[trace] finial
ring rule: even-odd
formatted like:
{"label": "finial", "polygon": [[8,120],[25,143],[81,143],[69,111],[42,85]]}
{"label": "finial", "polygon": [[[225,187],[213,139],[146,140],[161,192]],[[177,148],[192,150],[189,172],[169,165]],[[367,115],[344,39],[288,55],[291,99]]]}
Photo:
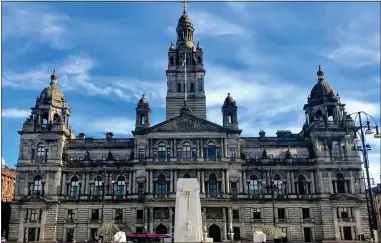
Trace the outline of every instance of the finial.
{"label": "finial", "polygon": [[323,72],[320,64],[318,67],[317,77],[318,75],[318,82],[320,82],[324,80],[324,72]]}
{"label": "finial", "polygon": [[54,69],[52,74],[51,77],[51,84],[56,83],[58,78],[56,74],[56,70]]}
{"label": "finial", "polygon": [[228,96],[230,96],[230,93],[228,93]]}
{"label": "finial", "polygon": [[318,66],[319,70],[320,72],[321,70],[321,65]]}
{"label": "finial", "polygon": [[186,2],[188,1],[184,0],[183,3],[183,12],[184,14],[187,13],[186,8],[187,10],[187,6]]}
{"label": "finial", "polygon": [[145,97],[145,94],[143,94],[143,97]]}

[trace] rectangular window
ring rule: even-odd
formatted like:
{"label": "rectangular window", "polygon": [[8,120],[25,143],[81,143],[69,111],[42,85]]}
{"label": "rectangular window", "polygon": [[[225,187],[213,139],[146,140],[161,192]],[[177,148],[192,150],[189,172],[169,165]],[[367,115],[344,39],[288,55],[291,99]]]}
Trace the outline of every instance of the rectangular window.
{"label": "rectangular window", "polygon": [[81,156],[79,156],[79,160],[82,161],[83,159],[83,157]]}
{"label": "rectangular window", "polygon": [[240,239],[240,227],[233,227],[234,239],[235,241],[239,241]]}
{"label": "rectangular window", "polygon": [[269,154],[269,159],[272,159],[273,158],[273,154]]}
{"label": "rectangular window", "polygon": [[102,160],[105,161],[106,159],[106,157],[104,156],[102,156]]}
{"label": "rectangular window", "polygon": [[308,208],[302,208],[302,218],[305,219],[310,219],[310,209]]}
{"label": "rectangular window", "polygon": [[93,156],[92,160],[96,161],[97,160],[97,156]]}
{"label": "rectangular window", "polygon": [[232,212],[233,216],[233,220],[239,220],[240,218],[240,211],[238,210],[233,210]]}
{"label": "rectangular window", "polygon": [[304,159],[308,157],[307,156],[306,154],[303,154],[303,157]]}
{"label": "rectangular window", "polygon": [[153,149],[153,158],[157,158],[157,150],[155,149]]}
{"label": "rectangular window", "polygon": [[193,148],[192,149],[192,157],[193,159],[197,158],[197,149]]}
{"label": "rectangular window", "polygon": [[99,218],[99,209],[92,209],[91,214],[91,220],[98,220]]}
{"label": "rectangular window", "polygon": [[255,160],[258,160],[259,158],[259,154],[255,154]]}
{"label": "rectangular window", "polygon": [[143,161],[145,158],[145,153],[144,149],[139,149],[139,161]]}
{"label": "rectangular window", "polygon": [[39,241],[39,238],[40,228],[29,228],[28,231],[28,235],[27,237],[28,241]]}
{"label": "rectangular window", "polygon": [[237,187],[237,183],[235,182],[231,182],[231,191],[232,195],[237,195],[238,192]]}
{"label": "rectangular window", "polygon": [[30,218],[29,219],[30,221],[35,222],[39,220],[40,220],[40,214],[41,210],[39,209],[29,209],[30,213],[29,214]]}
{"label": "rectangular window", "polygon": [[312,233],[311,228],[307,227],[304,227],[304,242],[312,242]]}
{"label": "rectangular window", "polygon": [[253,219],[261,219],[261,210],[259,209],[253,209]]}
{"label": "rectangular window", "polygon": [[114,219],[117,220],[123,220],[123,209],[119,208],[117,209],[115,209],[115,214]]}
{"label": "rectangular window", "polygon": [[136,219],[144,219],[144,211],[142,210],[137,210],[137,215]]}
{"label": "rectangular window", "polygon": [[116,155],[115,158],[116,161],[119,161],[120,160],[120,156],[118,155]]}
{"label": "rectangular window", "polygon": [[349,212],[350,208],[338,208],[337,213],[338,211],[338,213],[337,217],[341,219],[349,219]]}
{"label": "rectangular window", "polygon": [[297,154],[293,154],[293,158],[296,159],[297,159]]}
{"label": "rectangular window", "polygon": [[343,233],[344,239],[341,240],[353,240],[352,235],[352,231],[351,227],[342,227],[343,229]]}
{"label": "rectangular window", "polygon": [[136,233],[144,233],[144,228],[142,227],[136,227]]}
{"label": "rectangular window", "polygon": [[68,209],[67,212],[67,220],[69,221],[73,221],[75,218],[75,214],[73,209]]}
{"label": "rectangular window", "polygon": [[167,150],[167,157],[168,159],[172,157],[171,154],[171,150],[169,147]]}
{"label": "rectangular window", "polygon": [[285,208],[279,208],[277,209],[278,215],[278,219],[286,219],[286,215]]}
{"label": "rectangular window", "polygon": [[229,151],[229,157],[232,158],[236,158],[235,148],[234,150],[234,148],[230,148]]}
{"label": "rectangular window", "polygon": [[32,149],[31,155],[31,159],[34,160],[35,158],[35,149]]}
{"label": "rectangular window", "polygon": [[98,229],[96,228],[91,228],[90,231],[90,237],[92,241],[98,234]]}
{"label": "rectangular window", "polygon": [[281,238],[281,242],[288,242],[287,237],[287,228],[281,228],[283,235]]}
{"label": "rectangular window", "polygon": [[250,158],[250,154],[246,154],[245,157],[245,159],[249,160]]}
{"label": "rectangular window", "polygon": [[138,193],[139,195],[143,195],[144,193],[144,184],[142,183],[138,183]]}
{"label": "rectangular window", "polygon": [[177,149],[177,160],[181,160],[182,156],[182,149]]}

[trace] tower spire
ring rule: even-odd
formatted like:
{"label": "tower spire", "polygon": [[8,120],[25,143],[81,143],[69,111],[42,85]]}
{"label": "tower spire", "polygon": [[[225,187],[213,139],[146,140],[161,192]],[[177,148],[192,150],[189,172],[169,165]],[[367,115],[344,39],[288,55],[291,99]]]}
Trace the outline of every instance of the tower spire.
{"label": "tower spire", "polygon": [[183,0],[183,13],[186,14],[187,13],[186,8],[187,10],[187,1],[185,0]]}

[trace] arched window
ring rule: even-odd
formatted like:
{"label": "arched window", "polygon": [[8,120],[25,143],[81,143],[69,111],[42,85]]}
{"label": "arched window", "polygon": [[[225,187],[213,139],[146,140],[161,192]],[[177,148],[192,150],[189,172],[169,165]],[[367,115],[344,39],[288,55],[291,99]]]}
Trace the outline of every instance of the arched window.
{"label": "arched window", "polygon": [[94,196],[101,196],[102,194],[102,189],[103,181],[102,177],[98,175],[94,179]]}
{"label": "arched window", "polygon": [[71,182],[71,189],[70,194],[73,198],[74,197],[79,195],[79,186],[78,182],[79,180],[77,176],[73,176],[75,177],[72,177]]}
{"label": "arched window", "polygon": [[233,114],[232,113],[228,113],[228,123],[233,123]]}
{"label": "arched window", "polygon": [[143,114],[141,114],[141,120],[140,118],[141,122],[141,125],[144,125],[146,123],[145,119],[145,115]]}
{"label": "arched window", "polygon": [[210,159],[216,159],[216,147],[214,143],[212,142],[210,142],[207,147],[207,157]]}
{"label": "arched window", "polygon": [[166,184],[166,179],[164,175],[162,173],[160,176],[159,174],[157,185],[157,194],[160,195],[165,195],[167,193],[166,186],[167,182]]}
{"label": "arched window", "polygon": [[191,178],[191,175],[187,173],[188,174],[184,174],[183,178]]}
{"label": "arched window", "polygon": [[189,143],[184,143],[183,146],[183,158],[186,159],[190,159],[192,157],[191,152],[191,147]]}
{"label": "arched window", "polygon": [[215,174],[211,174],[209,175],[208,192],[211,197],[216,197],[217,195],[217,178]]}
{"label": "arched window", "polygon": [[279,175],[275,175],[274,177],[273,184],[274,190],[274,194],[278,195],[281,194],[282,194],[282,183],[281,179]]}
{"label": "arched window", "polygon": [[158,159],[165,159],[166,157],[166,147],[164,143],[159,143],[158,148]]}
{"label": "arched window", "polygon": [[44,157],[45,153],[44,149],[44,145],[43,143],[39,143],[37,147],[37,157],[41,157],[40,158]]}
{"label": "arched window", "polygon": [[41,179],[42,180],[41,176],[37,176],[34,178],[34,182],[33,195],[42,195],[42,183]]}
{"label": "arched window", "polygon": [[250,177],[249,186],[249,194],[251,195],[255,195],[259,194],[259,187],[257,177],[255,175],[251,175]]}
{"label": "arched window", "polygon": [[194,93],[195,91],[195,87],[194,83],[191,83],[190,86],[190,92]]}
{"label": "arched window", "polygon": [[306,184],[305,177],[303,175],[299,175],[298,178],[298,183],[297,181],[298,189],[298,194],[301,195],[306,195]]}
{"label": "arched window", "polygon": [[337,193],[344,193],[346,192],[345,187],[345,181],[343,175],[340,173],[339,172],[336,176],[336,183],[337,189]]}
{"label": "arched window", "polygon": [[47,113],[44,113],[41,118],[41,124],[43,125],[47,125],[48,123],[48,118],[49,118]]}
{"label": "arched window", "polygon": [[125,194],[126,186],[126,182],[124,181],[126,181],[124,176],[118,176],[116,185],[116,189],[115,194],[117,197],[120,196],[124,196]]}
{"label": "arched window", "polygon": [[181,92],[181,83],[178,83],[177,86],[177,92]]}

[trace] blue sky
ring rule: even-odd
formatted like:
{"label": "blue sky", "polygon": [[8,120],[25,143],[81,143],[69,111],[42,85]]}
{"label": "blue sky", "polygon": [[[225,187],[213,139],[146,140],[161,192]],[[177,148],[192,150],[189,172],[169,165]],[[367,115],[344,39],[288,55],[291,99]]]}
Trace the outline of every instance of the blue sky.
{"label": "blue sky", "polygon": [[[175,28],[182,11],[182,4],[178,2],[33,2],[19,3],[3,2],[2,47],[2,156],[10,166],[16,164],[20,139],[17,133],[42,89],[49,85],[51,72],[55,67],[59,78],[58,82],[72,109],[71,125],[76,133],[85,132],[88,136],[104,137],[105,132],[112,131],[118,137],[132,136],[130,131],[134,129],[136,103],[142,94],[146,94],[152,109],[152,123],[155,124],[165,119],[165,105],[167,52],[171,42],[176,42]],[[339,93],[349,112],[363,110],[380,119],[380,3],[365,3],[305,2],[293,3],[239,2],[190,2],[187,8],[195,28],[195,38],[203,47],[206,72],[205,84],[207,99],[208,119],[217,123],[222,123],[220,108],[229,91],[239,106],[239,120],[244,136],[257,136],[261,128],[271,136],[279,129],[288,129],[299,133],[304,122],[303,106],[311,89],[317,81],[316,73],[318,64],[322,65],[326,79]],[[374,139],[368,139],[373,148],[370,158],[372,162],[372,172],[378,179],[380,172],[380,143]]]}

